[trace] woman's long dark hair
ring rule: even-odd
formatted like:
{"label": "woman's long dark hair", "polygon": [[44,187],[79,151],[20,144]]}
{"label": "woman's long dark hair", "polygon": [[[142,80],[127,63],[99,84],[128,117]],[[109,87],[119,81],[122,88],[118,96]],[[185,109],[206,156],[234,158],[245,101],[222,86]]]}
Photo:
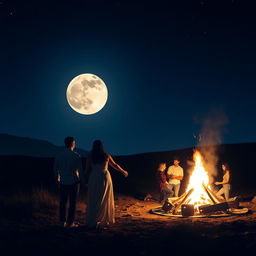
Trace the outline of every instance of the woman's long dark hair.
{"label": "woman's long dark hair", "polygon": [[92,163],[96,164],[100,164],[107,160],[108,155],[105,151],[103,145],[103,143],[99,140],[95,140],[93,143],[92,149],[91,151],[91,155]]}
{"label": "woman's long dark hair", "polygon": [[225,172],[224,170],[224,175],[228,170],[230,173],[230,167],[228,163],[225,162],[221,164],[224,165],[226,168]]}

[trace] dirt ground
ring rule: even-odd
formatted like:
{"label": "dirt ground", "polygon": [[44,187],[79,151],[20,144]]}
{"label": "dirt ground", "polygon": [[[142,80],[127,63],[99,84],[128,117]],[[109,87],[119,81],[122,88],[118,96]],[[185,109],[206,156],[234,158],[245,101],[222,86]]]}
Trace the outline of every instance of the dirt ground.
{"label": "dirt ground", "polygon": [[149,213],[150,209],[160,206],[158,202],[149,202],[141,201],[129,196],[115,195],[116,219],[116,223],[104,230],[87,230],[84,225],[85,223],[85,204],[79,202],[77,212],[77,219],[81,225],[78,229],[66,229],[62,228],[57,225],[57,209],[46,211],[39,211],[30,218],[25,220],[21,219],[18,221],[11,218],[1,220],[0,239],[0,250],[8,253],[7,255],[49,255],[104,255],[108,254],[115,255],[158,255],[162,254],[171,255],[230,255],[240,253],[249,253],[248,256],[256,253],[256,202],[249,201],[241,202],[240,205],[250,209],[249,214],[217,218],[180,218],[160,216]]}

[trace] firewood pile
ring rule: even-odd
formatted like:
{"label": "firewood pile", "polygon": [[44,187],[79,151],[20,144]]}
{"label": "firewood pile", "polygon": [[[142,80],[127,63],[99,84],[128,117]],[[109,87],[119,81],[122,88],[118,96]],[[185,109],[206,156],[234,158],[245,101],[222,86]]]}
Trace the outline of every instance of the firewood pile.
{"label": "firewood pile", "polygon": [[232,213],[236,214],[249,212],[247,208],[240,209],[238,197],[231,198],[227,201],[221,201],[216,195],[208,186],[202,185],[204,189],[210,200],[211,204],[200,205],[196,207],[192,204],[190,204],[191,199],[190,197],[194,190],[193,188],[187,191],[177,198],[168,198],[165,202],[162,207],[162,211],[171,215],[180,215],[184,217],[208,215],[208,216],[216,214],[232,214]]}

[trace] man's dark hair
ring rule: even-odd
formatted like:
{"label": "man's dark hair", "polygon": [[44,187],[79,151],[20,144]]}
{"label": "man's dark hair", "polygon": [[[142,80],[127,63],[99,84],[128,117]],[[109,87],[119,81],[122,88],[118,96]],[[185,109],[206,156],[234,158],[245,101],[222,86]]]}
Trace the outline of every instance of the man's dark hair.
{"label": "man's dark hair", "polygon": [[179,157],[178,156],[174,156],[173,160],[176,160],[180,161]]}
{"label": "man's dark hair", "polygon": [[65,138],[64,142],[66,147],[69,148],[72,146],[73,142],[74,141],[75,141],[74,137],[69,136]]}

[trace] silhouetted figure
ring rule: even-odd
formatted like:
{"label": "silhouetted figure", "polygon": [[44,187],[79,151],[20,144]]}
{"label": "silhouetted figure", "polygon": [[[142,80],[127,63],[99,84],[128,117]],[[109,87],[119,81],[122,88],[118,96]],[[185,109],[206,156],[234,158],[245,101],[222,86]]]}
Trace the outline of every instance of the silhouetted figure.
{"label": "silhouetted figure", "polygon": [[93,144],[91,152],[87,159],[86,164],[86,173],[91,170],[88,183],[88,197],[87,210],[86,223],[89,228],[94,228],[105,225],[111,224],[115,222],[114,196],[111,176],[108,170],[108,164],[114,168],[122,173],[126,177],[128,176],[128,172],[123,169],[113,160],[112,156],[106,153],[103,146],[102,142],[96,139]]}
{"label": "silhouetted figure", "polygon": [[[82,164],[80,156],[74,151],[75,145],[75,139],[72,137],[66,137],[64,143],[65,141],[65,148],[62,153],[61,153],[56,157],[55,162],[54,171],[58,181],[60,190],[59,215],[60,225],[64,227],[77,227],[79,224],[74,223],[77,199],[79,191],[79,187],[80,179],[82,171]],[[67,204],[69,200],[68,216],[66,216]]]}
{"label": "silhouetted figure", "polygon": [[229,198],[230,191],[231,187],[230,182],[230,169],[228,165],[229,164],[222,164],[223,175],[223,179],[222,182],[215,182],[215,185],[222,185],[222,188],[215,194],[218,196],[222,196],[220,195],[224,194],[226,200],[230,199]]}
{"label": "silhouetted figure", "polygon": [[180,182],[183,178],[183,169],[179,164],[180,162],[178,158],[176,156],[174,159],[174,164],[169,167],[167,172],[167,176],[169,179],[169,184],[172,190],[174,189],[175,197],[178,197],[180,186]]}

